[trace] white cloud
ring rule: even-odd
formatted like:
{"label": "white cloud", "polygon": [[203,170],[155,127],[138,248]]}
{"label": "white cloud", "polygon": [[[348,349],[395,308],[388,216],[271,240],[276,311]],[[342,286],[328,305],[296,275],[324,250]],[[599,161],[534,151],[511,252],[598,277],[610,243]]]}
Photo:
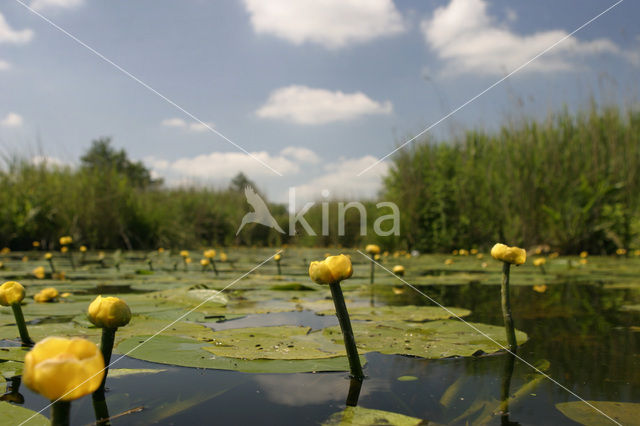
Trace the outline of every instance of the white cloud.
{"label": "white cloud", "polygon": [[[468,72],[487,74],[504,74],[520,66],[569,34],[563,30],[542,31],[529,35],[520,35],[511,31],[505,23],[499,23],[487,13],[487,2],[483,0],[452,0],[447,6],[437,8],[431,19],[422,20],[421,27],[427,43],[446,64],[445,74],[457,74]],[[572,35],[551,50],[528,65],[524,70],[546,72],[572,69],[576,64],[576,59],[603,53],[621,55],[634,62],[634,53],[623,51],[608,39],[596,39],[592,41],[580,41]],[[511,11],[506,21],[514,21],[517,17],[515,12]]]}
{"label": "white cloud", "polygon": [[379,160],[375,156],[368,155],[358,158],[347,159],[341,158],[336,162],[326,163],[322,175],[304,184],[296,186],[297,207],[301,207],[302,200],[306,202],[320,199],[324,190],[329,190],[329,198],[347,199],[352,200],[374,198],[382,187],[382,178],[386,175],[390,165],[385,162],[381,162],[372,168],[365,174],[357,177],[357,173]]}
{"label": "white cloud", "polygon": [[53,168],[60,167],[66,167],[71,165],[71,164],[60,159],[56,157],[49,156],[43,155],[39,155],[31,158],[32,164],[37,165],[43,165],[48,166]]}
{"label": "white cloud", "polygon": [[297,161],[305,163],[317,164],[320,160],[319,156],[316,153],[309,149],[301,147],[290,146],[285,148],[281,152],[281,154],[287,157],[290,157]]}
{"label": "white cloud", "polygon": [[391,0],[244,0],[254,31],[259,34],[268,34],[276,36],[298,45],[308,42],[318,43],[328,48],[339,48],[351,43],[364,42],[379,37],[397,34],[405,30],[402,17]]}
{"label": "white cloud", "polygon": [[364,115],[377,114],[390,114],[393,108],[390,100],[380,103],[373,100],[361,92],[349,93],[344,93],[340,91],[333,92],[325,89],[317,89],[296,85],[292,85],[277,89],[271,93],[266,103],[256,111],[257,116],[262,118],[287,120],[299,124],[312,125],[323,124],[331,122],[352,120]]}
{"label": "white cloud", "polygon": [[21,127],[23,123],[23,117],[16,113],[10,112],[0,121],[0,126],[4,127],[9,128]]}
{"label": "white cloud", "polygon": [[55,8],[64,9],[71,9],[79,6],[83,4],[85,0],[33,0],[30,5],[33,9],[37,11],[41,11],[47,9],[57,9]]}
{"label": "white cloud", "polygon": [[162,126],[170,127],[179,128],[198,133],[203,132],[209,130],[209,127],[213,128],[214,127],[213,123],[207,122],[202,123],[193,121],[189,123],[184,120],[180,118],[169,118],[171,119],[166,119],[161,122]]}
{"label": "white cloud", "polygon": [[249,155],[241,152],[214,152],[193,157],[171,161],[149,157],[144,160],[157,174],[165,176],[171,175],[183,178],[204,179],[219,181],[227,181],[241,171],[248,173],[254,178],[273,177],[272,171],[260,165],[256,158],[262,161],[277,170],[284,175],[293,175],[300,172],[302,163],[317,163],[320,159],[313,151],[300,147],[286,147],[277,155],[271,155],[265,151],[253,152]]}
{"label": "white cloud", "polygon": [[33,37],[33,31],[29,29],[20,30],[18,31],[13,29],[8,23],[2,14],[0,12],[0,43],[17,44],[24,44],[29,42]]}

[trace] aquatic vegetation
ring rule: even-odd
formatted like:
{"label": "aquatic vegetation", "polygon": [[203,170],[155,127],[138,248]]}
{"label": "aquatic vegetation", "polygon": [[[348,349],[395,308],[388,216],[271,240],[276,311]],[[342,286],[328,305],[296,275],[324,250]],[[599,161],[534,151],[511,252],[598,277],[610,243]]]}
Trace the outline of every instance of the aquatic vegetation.
{"label": "aquatic vegetation", "polygon": [[5,306],[11,306],[19,332],[21,340],[23,346],[32,346],[33,342],[30,337],[27,328],[21,306],[21,302],[25,299],[25,289],[20,283],[13,281],[4,282],[0,287],[0,305]]}
{"label": "aquatic vegetation", "polygon": [[497,242],[491,250],[492,257],[503,262],[501,292],[501,304],[509,348],[511,352],[517,351],[517,341],[511,311],[509,283],[510,273],[510,266],[513,264],[517,266],[526,263],[526,250],[516,247],[510,247]]}
{"label": "aquatic vegetation", "polygon": [[48,303],[57,302],[59,294],[58,289],[51,287],[49,287],[44,289],[37,293],[34,297],[35,302],[40,303]]}

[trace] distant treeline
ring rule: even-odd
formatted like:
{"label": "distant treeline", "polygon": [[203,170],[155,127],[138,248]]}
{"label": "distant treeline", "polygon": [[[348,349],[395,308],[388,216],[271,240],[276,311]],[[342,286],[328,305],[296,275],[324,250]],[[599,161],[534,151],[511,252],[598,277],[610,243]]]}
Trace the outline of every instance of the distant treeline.
{"label": "distant treeline", "polygon": [[640,247],[640,112],[615,108],[598,108],[594,105],[586,111],[573,115],[565,111],[554,115],[542,122],[525,120],[517,124],[504,125],[498,132],[469,131],[460,140],[451,142],[423,141],[401,151],[394,157],[392,169],[385,181],[386,197],[396,202],[402,213],[402,243],[412,249],[427,251],[447,251],[458,248],[486,248],[498,241],[525,247],[548,245],[554,250],[570,253],[586,250],[592,253],[612,253],[618,248]]}
{"label": "distant treeline", "polygon": [[[338,203],[332,201],[327,209],[329,235],[308,236],[299,225],[299,236],[291,237],[261,225],[250,224],[235,236],[244,214],[252,210],[245,200],[244,186],[257,186],[241,173],[225,189],[191,188],[168,188],[140,163],[130,161],[124,151],[116,151],[105,138],[94,142],[77,167],[64,167],[17,158],[7,158],[0,174],[0,245],[16,250],[30,248],[34,240],[44,247],[56,248],[59,236],[71,234],[76,245],[83,244],[91,248],[155,249],[229,245],[270,245],[294,244],[310,246],[342,245],[350,248],[374,241],[391,250],[447,251],[460,248],[488,248],[497,241],[524,246],[549,245],[551,249],[569,253],[587,250],[592,253],[610,253],[619,248],[640,248],[640,115],[639,111],[594,107],[574,115],[564,111],[544,120],[505,124],[498,132],[469,131],[457,141],[420,140],[395,154],[379,200],[396,202],[401,214],[401,236],[375,237],[372,227],[376,218],[391,211],[377,208],[375,201],[365,201],[367,236],[360,236],[360,213],[354,208],[347,210],[344,236],[338,236]],[[321,235],[324,208],[318,203],[304,215],[312,228]],[[269,203],[270,211],[285,232],[289,230],[289,216],[286,205]]]}

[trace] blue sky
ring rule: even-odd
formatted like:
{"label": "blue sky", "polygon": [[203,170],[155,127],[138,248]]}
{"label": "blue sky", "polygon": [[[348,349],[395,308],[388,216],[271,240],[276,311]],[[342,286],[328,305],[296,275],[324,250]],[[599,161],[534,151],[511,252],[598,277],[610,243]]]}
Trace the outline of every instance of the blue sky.
{"label": "blue sky", "polygon": [[[3,152],[45,156],[52,162],[75,164],[94,138],[108,135],[133,158],[143,161],[170,184],[196,183],[223,186],[241,169],[274,201],[287,201],[288,188],[295,185],[299,201],[318,198],[324,188],[336,196],[365,197],[374,195],[390,162],[384,161],[361,176],[355,175],[401,144],[616,2],[597,0],[542,0],[538,1],[474,0],[405,1],[377,0],[178,0],[20,0],[135,76],[247,151],[250,156],[93,54],[15,0],[4,0],[0,5],[0,144]],[[440,139],[469,128],[494,128],[506,120],[525,116],[542,117],[566,104],[573,109],[586,105],[591,95],[601,102],[637,105],[640,64],[640,4],[627,0],[431,130]],[[257,158],[279,172],[281,177],[254,159]]]}

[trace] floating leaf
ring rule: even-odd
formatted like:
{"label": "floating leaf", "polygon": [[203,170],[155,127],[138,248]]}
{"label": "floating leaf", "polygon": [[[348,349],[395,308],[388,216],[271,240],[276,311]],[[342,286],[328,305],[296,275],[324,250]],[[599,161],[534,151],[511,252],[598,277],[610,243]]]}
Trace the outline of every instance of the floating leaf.
{"label": "floating leaf", "polygon": [[[468,310],[460,308],[447,308],[447,310],[440,307],[430,306],[414,306],[408,305],[406,306],[383,306],[377,307],[361,306],[353,308],[349,307],[349,314],[351,318],[355,320],[378,321],[382,322],[387,321],[400,321],[421,322],[433,320],[446,319],[454,317],[462,317],[467,316],[472,312]],[[335,309],[318,311],[317,315],[335,315]]]}
{"label": "floating leaf", "polygon": [[239,358],[252,360],[259,359],[313,359],[326,358],[346,355],[343,345],[331,342],[319,332],[310,333],[311,329],[307,327],[295,326],[274,326],[272,327],[258,327],[222,330],[213,333],[212,344],[204,348],[213,354],[232,358]]}
{"label": "floating leaf", "polygon": [[[331,371],[349,371],[349,365],[346,357],[337,357],[320,359],[302,360],[247,360],[217,356],[203,349],[211,345],[209,343],[187,338],[172,336],[159,335],[138,347],[145,340],[144,336],[126,339],[117,345],[117,351],[130,357],[152,362],[189,367],[230,370],[254,373],[285,373]],[[364,365],[366,361],[362,356],[361,361]],[[128,352],[135,348],[133,352]]]}
{"label": "floating leaf", "polygon": [[43,415],[31,410],[2,401],[0,401],[0,416],[3,424],[10,424],[17,425],[29,420],[29,425],[42,426],[46,426],[50,425],[50,421]]}
{"label": "floating leaf", "polygon": [[21,375],[23,370],[24,364],[18,361],[6,361],[4,362],[0,362],[0,375],[8,379],[17,376]]}
{"label": "floating leaf", "polygon": [[[488,336],[502,345],[507,346],[503,327],[474,323],[466,323],[456,320],[442,320],[423,323],[392,322],[386,323],[372,322],[354,323],[353,328],[357,345],[360,350],[366,352],[379,352],[385,354],[393,354],[410,355],[428,358],[442,358],[454,356],[470,356],[479,351],[490,353],[502,348],[485,336]],[[342,335],[339,327],[330,327],[323,330],[323,333],[337,343],[342,342]],[[516,330],[516,336],[519,343],[523,343],[527,338],[525,333]],[[484,335],[473,329],[470,325],[481,331]]]}
{"label": "floating leaf", "polygon": [[7,361],[23,361],[25,356],[29,349],[21,347],[0,347],[0,360]]}
{"label": "floating leaf", "polygon": [[[560,403],[556,404],[556,408],[572,420],[581,424],[590,426],[611,425],[612,421],[596,410],[582,401],[574,401],[570,402]],[[640,414],[640,403],[601,401],[586,401],[603,412],[620,424],[628,425],[637,424]]]}
{"label": "floating leaf", "polygon": [[409,375],[404,375],[406,376],[401,376],[397,378],[398,381],[405,382],[415,381],[418,380],[418,377]]}
{"label": "floating leaf", "polygon": [[164,369],[135,369],[120,368],[116,369],[110,369],[108,373],[108,379],[117,378],[133,375],[141,375],[154,374],[164,372],[168,370]]}
{"label": "floating leaf", "polygon": [[355,407],[346,407],[343,411],[335,413],[329,417],[330,418],[321,425],[325,426],[374,425],[416,426],[422,424],[424,420],[397,413],[372,409],[357,406]]}

